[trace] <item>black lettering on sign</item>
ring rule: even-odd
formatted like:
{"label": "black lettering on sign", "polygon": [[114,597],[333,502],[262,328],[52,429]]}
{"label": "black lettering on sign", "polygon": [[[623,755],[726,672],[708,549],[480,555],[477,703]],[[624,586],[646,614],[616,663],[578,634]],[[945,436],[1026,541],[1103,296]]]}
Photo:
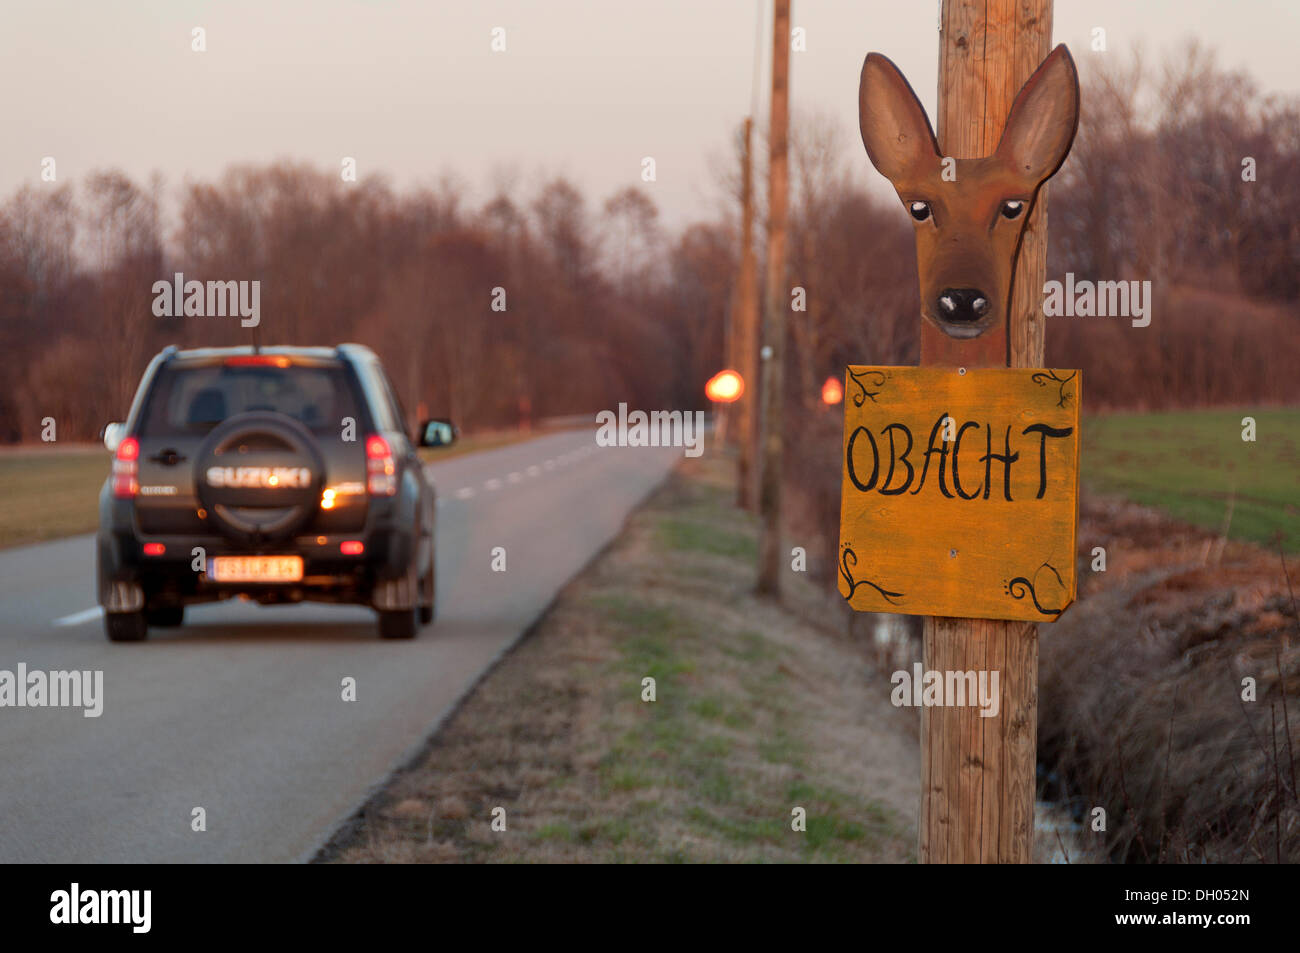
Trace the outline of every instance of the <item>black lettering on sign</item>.
{"label": "black lettering on sign", "polygon": [[921,476],[916,488],[911,491],[913,495],[920,493],[925,483],[931,460],[932,455],[938,454],[940,458],[938,475],[940,492],[944,497],[952,498],[952,494],[947,489],[945,478],[945,467],[949,452],[946,441],[940,440],[940,448],[935,448],[935,437],[939,435],[945,421],[949,415],[945,412],[939,416],[931,430],[927,448],[924,454],[924,464]]}
{"label": "black lettering on sign", "polygon": [[961,487],[958,472],[958,458],[960,451],[962,436],[966,429],[971,428],[978,429],[978,424],[973,421],[967,421],[958,430],[954,443],[952,462],[952,468],[954,487],[958,495],[964,500],[975,499],[979,494],[983,484],[969,494],[964,493]]}
{"label": "black lettering on sign", "polygon": [[1040,443],[1040,484],[1036,499],[1042,499],[1045,494],[1047,479],[1045,445],[1047,437],[1058,438],[1067,437],[1073,433],[1073,427],[1059,428],[1054,428],[1048,425],[1039,423],[1025,428],[1023,434],[1037,433],[1041,434]]}
{"label": "black lettering on sign", "polygon": [[991,425],[986,425],[987,433],[987,446],[986,453],[980,460],[986,463],[984,495],[984,499],[989,500],[991,480],[991,469],[993,460],[1000,460],[1004,466],[1004,494],[1006,502],[1012,501],[1010,488],[1011,478],[1011,465],[1019,459],[1019,453],[1012,453],[1010,447],[1010,425],[1006,427],[1005,444],[1005,453],[1001,455],[993,454],[992,449]]}
{"label": "black lettering on sign", "polygon": [[[851,435],[846,448],[846,463],[849,479],[860,492],[869,492],[875,487],[879,469],[879,456],[878,449],[875,439],[866,427],[858,426]],[[859,480],[854,462],[854,445],[860,434],[865,434],[870,442],[873,456],[873,465],[870,479],[865,485]]]}
{"label": "black lettering on sign", "polygon": [[[901,423],[891,423],[881,432],[889,434],[891,457],[889,471],[879,491],[882,495],[901,495],[908,489],[915,475],[913,466],[907,459],[913,445],[913,439],[909,428]],[[899,487],[891,489],[889,487],[894,471],[896,462],[903,464],[907,470],[907,480]],[[897,456],[893,432],[898,429],[906,436],[907,445],[901,456]]]}
{"label": "black lettering on sign", "polygon": [[[961,482],[959,464],[963,438],[967,430],[980,428],[980,422],[968,420],[962,423],[951,443],[941,439],[944,421],[951,416],[943,412],[930,430],[919,479],[909,457],[914,445],[913,435],[905,423],[893,422],[879,430],[881,438],[888,437],[889,461],[884,481],[880,481],[880,444],[870,428],[861,425],[854,428],[847,441],[845,455],[846,472],[851,485],[861,493],[876,492],[888,496],[899,496],[911,490],[910,496],[920,494],[926,485],[933,457],[938,456],[937,492],[944,498],[966,500],[991,499],[994,476],[993,467],[996,462],[1002,466],[1003,500],[1013,502],[1011,487],[1013,465],[1022,458],[1019,450],[1013,451],[1011,444],[1011,424],[1005,427],[1002,453],[994,453],[992,424],[985,421],[986,439],[985,453],[976,459],[985,465],[983,482],[972,491],[967,491]],[[1074,427],[1057,428],[1041,422],[1024,427],[1020,435],[1039,437],[1039,482],[1036,499],[1044,499],[1048,482],[1046,444],[1047,439],[1062,439],[1073,435]],[[860,478],[865,466],[865,450],[860,444],[860,438],[866,436],[872,457],[870,476],[865,482]],[[893,485],[895,470],[906,469],[906,475],[897,486]],[[951,461],[952,487],[948,486],[948,465]]]}

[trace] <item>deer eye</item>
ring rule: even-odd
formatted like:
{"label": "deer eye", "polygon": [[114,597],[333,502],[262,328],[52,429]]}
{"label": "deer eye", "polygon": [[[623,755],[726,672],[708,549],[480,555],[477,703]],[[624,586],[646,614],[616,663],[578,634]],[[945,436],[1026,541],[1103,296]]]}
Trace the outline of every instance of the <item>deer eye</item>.
{"label": "deer eye", "polygon": [[931,215],[931,211],[929,203],[924,201],[914,201],[909,204],[909,211],[912,217],[918,222],[922,222],[928,219]]}
{"label": "deer eye", "polygon": [[1003,203],[1001,210],[1002,216],[1008,219],[1015,219],[1024,211],[1024,202],[1017,200],[1012,200]]}

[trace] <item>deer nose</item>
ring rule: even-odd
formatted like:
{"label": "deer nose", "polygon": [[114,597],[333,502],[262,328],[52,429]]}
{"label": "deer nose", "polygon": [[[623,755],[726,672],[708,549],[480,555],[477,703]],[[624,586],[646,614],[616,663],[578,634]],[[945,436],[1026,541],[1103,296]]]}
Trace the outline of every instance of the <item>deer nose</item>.
{"label": "deer nose", "polygon": [[979,289],[958,289],[948,288],[941,293],[937,300],[938,313],[942,318],[955,322],[976,322],[988,311],[989,303],[987,296]]}

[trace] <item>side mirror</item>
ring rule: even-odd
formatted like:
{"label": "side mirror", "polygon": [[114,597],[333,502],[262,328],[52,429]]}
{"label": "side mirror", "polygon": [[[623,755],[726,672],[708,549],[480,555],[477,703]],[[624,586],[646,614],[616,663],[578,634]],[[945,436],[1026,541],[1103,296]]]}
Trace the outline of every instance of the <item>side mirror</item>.
{"label": "side mirror", "polygon": [[101,435],[104,445],[109,452],[115,453],[122,440],[124,435],[125,425],[119,422],[113,422],[105,425],[101,432]]}
{"label": "side mirror", "polygon": [[458,430],[449,420],[433,419],[423,423],[420,429],[418,444],[422,447],[441,447],[451,445],[457,437]]}

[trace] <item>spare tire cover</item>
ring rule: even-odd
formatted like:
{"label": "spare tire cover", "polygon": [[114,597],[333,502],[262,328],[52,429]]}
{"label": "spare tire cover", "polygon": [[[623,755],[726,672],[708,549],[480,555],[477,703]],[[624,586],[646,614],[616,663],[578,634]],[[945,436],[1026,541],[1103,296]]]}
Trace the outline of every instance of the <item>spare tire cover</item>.
{"label": "spare tire cover", "polygon": [[212,430],[196,454],[194,479],[198,497],[207,512],[207,520],[223,535],[241,542],[257,545],[279,542],[294,534],[318,511],[324,477],[324,466],[314,437],[299,421],[285,415],[267,412],[250,412],[229,418]]}

